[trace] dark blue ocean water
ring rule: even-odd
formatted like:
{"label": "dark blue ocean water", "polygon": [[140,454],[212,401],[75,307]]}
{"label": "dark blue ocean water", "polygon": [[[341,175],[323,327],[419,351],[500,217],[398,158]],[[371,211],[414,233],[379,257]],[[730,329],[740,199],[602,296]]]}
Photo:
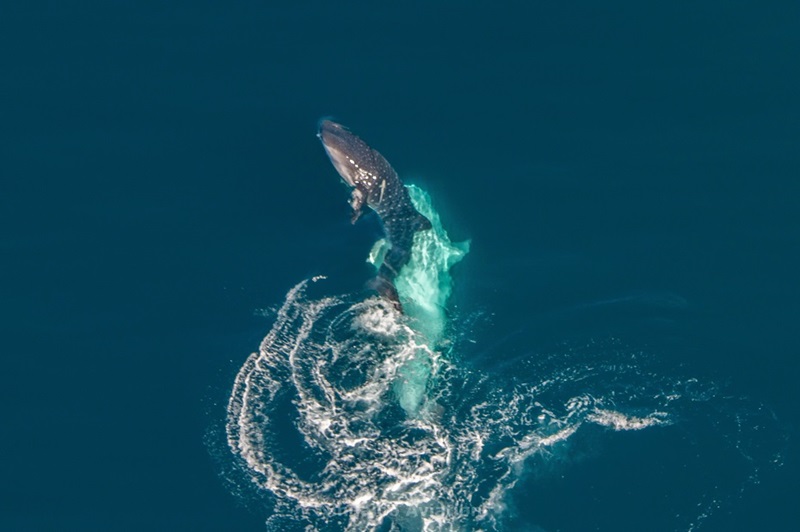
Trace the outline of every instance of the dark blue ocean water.
{"label": "dark blue ocean water", "polygon": [[[797,397],[800,302],[800,196],[799,7],[793,2],[615,3],[408,3],[376,8],[370,3],[302,2],[277,8],[266,2],[83,3],[21,2],[0,8],[0,231],[3,358],[0,530],[264,530],[275,500],[234,475],[235,463],[220,434],[236,373],[270,328],[289,288],[314,275],[327,274],[330,293],[357,292],[372,274],[363,259],[381,229],[374,215],[351,227],[345,193],[314,134],[321,115],[341,120],[388,157],[403,178],[428,190],[454,240],[472,239],[471,253],[455,268],[450,313],[463,338],[454,359],[464,373],[483,378],[453,386],[445,411],[457,417],[492,394],[595,366],[584,392],[615,393],[621,404],[674,390],[710,398],[680,406],[672,424],[632,432],[591,425],[561,446],[523,461],[496,523],[507,530],[681,530],[791,530],[798,521]],[[580,379],[542,396],[554,404],[582,393]]]}

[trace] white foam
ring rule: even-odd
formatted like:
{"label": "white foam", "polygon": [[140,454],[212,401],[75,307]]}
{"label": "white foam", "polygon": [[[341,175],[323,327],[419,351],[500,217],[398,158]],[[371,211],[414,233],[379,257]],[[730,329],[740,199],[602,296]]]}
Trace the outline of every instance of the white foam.
{"label": "white foam", "polygon": [[587,420],[596,424],[612,428],[617,431],[623,431],[640,430],[653,426],[670,424],[669,415],[665,412],[654,412],[644,417],[640,417],[632,415],[626,415],[620,412],[597,408],[587,416]]}
{"label": "white foam", "polygon": [[[283,519],[319,526],[337,520],[353,531],[380,528],[388,518],[411,529],[438,530],[497,529],[509,495],[531,463],[562,455],[586,425],[597,425],[617,431],[633,431],[671,424],[681,403],[689,402],[693,409],[718,397],[718,390],[695,379],[675,381],[642,371],[641,358],[609,353],[599,356],[593,343],[591,357],[580,357],[580,350],[565,348],[562,352],[532,356],[520,362],[536,382],[522,383],[459,368],[438,349],[458,350],[459,333],[466,342],[475,342],[461,330],[446,338],[443,305],[451,287],[447,268],[465,254],[467,247],[451,245],[434,213],[425,212],[436,229],[418,240],[421,252],[398,284],[417,305],[409,319],[379,297],[355,302],[348,296],[309,299],[305,294],[307,280],[290,289],[257,353],[251,354],[238,372],[228,404],[226,441],[246,482],[274,499],[277,525]],[[736,448],[753,463],[780,462],[772,456],[757,461],[740,442],[749,425],[737,418]],[[289,449],[282,448],[289,439],[298,442]],[[326,278],[318,276],[310,280],[316,283]]]}
{"label": "white foam", "polygon": [[[673,424],[672,411],[687,399],[693,411],[716,396],[695,380],[669,381],[642,372],[637,366],[614,360],[607,364],[568,363],[574,353],[557,353],[559,365],[542,356],[539,382],[504,388],[493,378],[453,367],[447,358],[425,347],[416,331],[379,298],[353,303],[343,298],[306,299],[303,282],[290,291],[260,349],[248,358],[237,376],[228,407],[227,444],[240,461],[239,466],[249,482],[276,498],[279,512],[301,522],[323,524],[344,517],[348,530],[378,529],[387,518],[422,530],[497,529],[507,505],[506,499],[532,464],[568,455],[569,444],[587,425],[598,425],[616,431],[632,431]],[[398,403],[391,383],[422,349],[435,370],[425,392],[425,415],[386,420]],[[304,447],[280,452],[286,425],[276,421],[289,415]],[[320,464],[313,473],[301,473],[305,456],[315,456]],[[355,370],[361,380],[345,382],[342,376]],[[737,418],[732,421],[741,432],[751,425]],[[714,509],[707,505],[699,509],[703,516]],[[749,462],[757,459],[741,450]],[[467,402],[461,409],[459,392]],[[772,455],[758,464],[774,461]]]}

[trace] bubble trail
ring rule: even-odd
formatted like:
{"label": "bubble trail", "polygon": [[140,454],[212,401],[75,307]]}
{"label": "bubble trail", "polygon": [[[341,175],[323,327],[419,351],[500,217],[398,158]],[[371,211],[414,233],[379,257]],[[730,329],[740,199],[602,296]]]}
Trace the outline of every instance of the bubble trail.
{"label": "bubble trail", "polygon": [[[414,186],[407,189],[416,209],[431,222],[431,230],[416,232],[410,259],[394,280],[406,314],[401,314],[389,300],[378,297],[362,299],[350,294],[310,297],[309,292],[325,291],[323,276],[301,282],[288,293],[258,351],[249,356],[237,374],[228,404],[224,438],[233,460],[229,481],[269,504],[268,529],[365,530],[496,530],[520,528],[508,506],[516,487],[527,478],[570,464],[573,450],[605,434],[663,431],[664,436],[686,430],[685,449],[672,448],[671,456],[697,457],[686,485],[697,493],[677,510],[673,529],[698,529],[725,503],[739,498],[747,486],[758,482],[760,472],[782,462],[782,433],[779,423],[764,405],[736,397],[719,386],[682,375],[657,373],[645,353],[630,350],[617,341],[594,341],[515,359],[490,334],[475,334],[475,321],[446,317],[446,304],[454,285],[449,269],[467,254],[470,243],[452,244],[427,193]],[[491,358],[506,361],[503,373],[491,373],[461,364],[471,337],[492,346]],[[711,482],[717,471],[718,463],[737,473],[724,486]],[[377,244],[368,260],[380,269],[381,243]]]}

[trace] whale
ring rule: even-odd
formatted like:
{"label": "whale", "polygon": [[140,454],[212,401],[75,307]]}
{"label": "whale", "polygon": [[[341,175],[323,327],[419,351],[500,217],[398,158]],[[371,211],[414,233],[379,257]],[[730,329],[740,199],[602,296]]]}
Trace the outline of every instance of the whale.
{"label": "whale", "polygon": [[361,215],[365,206],[373,210],[380,218],[388,246],[375,278],[371,284],[376,291],[402,312],[402,308],[394,281],[404,265],[409,261],[414,240],[414,236],[417,232],[431,229],[431,222],[414,207],[407,189],[389,162],[378,152],[344,126],[328,119],[322,119],[319,124],[318,136],[331,162],[343,181],[351,190],[349,202],[353,210],[351,222],[355,223]]}

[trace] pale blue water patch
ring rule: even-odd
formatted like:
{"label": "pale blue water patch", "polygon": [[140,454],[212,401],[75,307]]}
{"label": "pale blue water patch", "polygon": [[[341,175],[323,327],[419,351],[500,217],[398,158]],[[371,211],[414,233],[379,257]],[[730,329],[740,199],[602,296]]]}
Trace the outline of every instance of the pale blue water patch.
{"label": "pale blue water patch", "polygon": [[440,340],[446,325],[445,306],[452,292],[453,284],[450,272],[451,267],[462,260],[469,250],[470,240],[459,243],[452,242],[443,226],[438,213],[434,208],[430,196],[418,186],[410,185],[408,189],[412,202],[417,210],[431,222],[432,230],[418,232],[415,237],[410,260],[403,268],[395,281],[396,288],[405,306],[406,313],[416,321],[415,327],[434,344]]}
{"label": "pale blue water patch", "polygon": [[[428,194],[419,187],[409,184],[408,189],[412,202],[417,210],[431,222],[432,229],[416,233],[409,262],[403,267],[394,281],[405,312],[411,318],[413,328],[422,335],[423,343],[412,358],[400,369],[394,389],[401,407],[411,416],[417,415],[425,402],[426,393],[433,369],[431,352],[436,349],[446,328],[445,306],[452,292],[451,267],[463,259],[469,250],[470,241],[455,243],[451,241]],[[379,268],[387,248],[386,240],[380,240],[373,248],[367,260]]]}

